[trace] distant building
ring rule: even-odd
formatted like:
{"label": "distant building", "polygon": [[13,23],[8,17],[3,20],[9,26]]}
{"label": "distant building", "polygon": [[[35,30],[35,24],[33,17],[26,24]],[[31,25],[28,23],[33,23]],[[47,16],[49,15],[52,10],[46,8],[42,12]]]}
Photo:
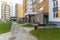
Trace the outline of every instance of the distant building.
{"label": "distant building", "polygon": [[38,13],[34,12],[33,11],[33,1],[35,2],[35,0],[28,0],[23,0],[23,12],[27,23],[28,22],[34,22],[35,21],[35,17],[34,16]]}
{"label": "distant building", "polygon": [[1,1],[2,6],[1,7],[1,20],[4,21],[9,21],[10,19],[10,5],[6,3],[8,2],[2,1]]}
{"label": "distant building", "polygon": [[1,0],[0,1],[0,21],[1,19]]}
{"label": "distant building", "polygon": [[15,7],[15,14],[17,18],[17,20],[22,20],[23,18],[23,6],[20,4],[16,4]]}

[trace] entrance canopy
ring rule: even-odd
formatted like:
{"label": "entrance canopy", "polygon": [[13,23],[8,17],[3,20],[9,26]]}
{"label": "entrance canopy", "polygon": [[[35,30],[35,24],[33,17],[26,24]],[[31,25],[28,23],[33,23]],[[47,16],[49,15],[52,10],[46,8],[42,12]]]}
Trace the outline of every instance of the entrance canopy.
{"label": "entrance canopy", "polygon": [[39,13],[36,12],[26,12],[25,15],[35,15]]}

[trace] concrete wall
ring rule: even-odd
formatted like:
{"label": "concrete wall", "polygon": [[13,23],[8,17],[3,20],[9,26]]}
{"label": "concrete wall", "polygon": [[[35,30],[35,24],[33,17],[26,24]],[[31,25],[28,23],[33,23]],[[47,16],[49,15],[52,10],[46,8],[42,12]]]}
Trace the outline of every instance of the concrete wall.
{"label": "concrete wall", "polygon": [[39,24],[43,24],[43,14],[41,13],[37,14],[35,17],[35,21],[41,23]]}

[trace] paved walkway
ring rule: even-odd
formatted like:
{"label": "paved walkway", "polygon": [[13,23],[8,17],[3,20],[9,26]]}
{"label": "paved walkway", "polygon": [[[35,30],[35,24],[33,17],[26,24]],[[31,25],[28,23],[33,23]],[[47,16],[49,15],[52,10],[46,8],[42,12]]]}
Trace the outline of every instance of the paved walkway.
{"label": "paved walkway", "polygon": [[29,31],[34,30],[34,27],[23,27],[24,30],[28,32],[31,32]]}
{"label": "paved walkway", "polygon": [[10,37],[12,37],[11,33],[9,31],[8,33],[0,34],[0,40],[9,40]]}
{"label": "paved walkway", "polygon": [[33,36],[31,35],[23,29],[20,25],[15,22],[13,22],[11,32],[14,38],[15,36],[16,38],[12,40],[38,40]]}

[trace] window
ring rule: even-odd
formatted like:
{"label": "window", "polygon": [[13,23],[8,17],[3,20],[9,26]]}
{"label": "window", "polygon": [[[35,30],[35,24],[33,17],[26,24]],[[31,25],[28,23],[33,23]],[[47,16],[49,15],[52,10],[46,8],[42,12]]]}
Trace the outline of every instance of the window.
{"label": "window", "polygon": [[32,10],[32,8],[29,9]]}
{"label": "window", "polygon": [[46,8],[45,6],[43,10],[46,10]]}
{"label": "window", "polygon": [[40,11],[44,10],[44,8],[42,7],[40,7],[39,10]]}
{"label": "window", "polygon": [[32,1],[34,4],[36,0],[32,0]]}
{"label": "window", "polygon": [[28,0],[25,1],[28,2]]}
{"label": "window", "polygon": [[2,17],[3,19],[3,16]]}
{"label": "window", "polygon": [[53,0],[53,5],[54,7],[58,7],[58,1],[57,0]]}
{"label": "window", "polygon": [[45,0],[39,0],[39,3],[41,3]]}
{"label": "window", "polygon": [[29,4],[32,5],[32,3]]}
{"label": "window", "polygon": [[58,16],[58,12],[54,12],[54,18],[57,18]]}
{"label": "window", "polygon": [[31,1],[33,0],[29,0]]}

